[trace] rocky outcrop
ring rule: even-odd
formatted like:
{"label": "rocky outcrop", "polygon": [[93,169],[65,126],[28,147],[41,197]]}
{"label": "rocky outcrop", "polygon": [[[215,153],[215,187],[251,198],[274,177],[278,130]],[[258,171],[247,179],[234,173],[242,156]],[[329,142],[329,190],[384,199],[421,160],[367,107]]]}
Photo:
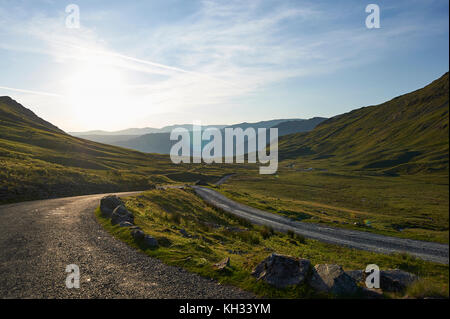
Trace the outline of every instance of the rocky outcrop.
{"label": "rocky outcrop", "polygon": [[110,218],[115,208],[121,205],[124,205],[123,201],[118,197],[115,195],[110,195],[103,197],[100,201],[100,208],[102,216],[105,217]]}
{"label": "rocky outcrop", "polygon": [[345,295],[353,295],[357,293],[359,289],[355,280],[350,276],[344,272],[341,266],[333,264],[318,264],[313,268],[313,272],[311,278],[309,282],[311,287],[317,291],[322,292],[329,293],[340,296]]}
{"label": "rocky outcrop", "polygon": [[124,222],[128,222],[132,224],[134,223],[134,215],[126,209],[124,205],[118,205],[113,211],[111,215],[111,224],[114,225]]}
{"label": "rocky outcrop", "polygon": [[276,254],[272,254],[256,266],[252,273],[253,276],[257,278],[257,280],[262,280],[278,288],[283,288],[288,286],[301,284],[306,280],[310,266],[310,261],[306,259],[296,258],[289,256]]}

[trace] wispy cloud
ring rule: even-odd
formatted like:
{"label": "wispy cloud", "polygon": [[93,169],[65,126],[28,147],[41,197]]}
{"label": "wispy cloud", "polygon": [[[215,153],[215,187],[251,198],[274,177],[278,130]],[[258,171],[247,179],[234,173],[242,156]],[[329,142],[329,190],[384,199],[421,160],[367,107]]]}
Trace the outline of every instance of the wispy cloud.
{"label": "wispy cloud", "polygon": [[[268,1],[224,1],[204,0],[197,11],[169,24],[161,24],[149,29],[145,28],[135,30],[134,34],[120,35],[128,45],[132,39],[140,39],[132,45],[121,46],[108,35],[82,25],[82,29],[65,29],[64,24],[65,12],[56,17],[38,13],[34,14],[31,19],[18,21],[10,13],[0,10],[0,49],[17,51],[52,56],[56,69],[60,69],[59,79],[47,79],[45,87],[35,87],[36,91],[23,88],[15,90],[23,93],[55,91],[48,96],[68,95],[64,90],[70,89],[72,74],[89,77],[97,69],[101,71],[107,69],[105,74],[121,75],[120,90],[113,88],[96,87],[95,79],[90,79],[95,89],[86,91],[97,96],[76,101],[93,105],[83,107],[85,111],[91,111],[95,108],[101,111],[115,112],[121,105],[126,104],[130,114],[141,114],[146,119],[153,114],[165,112],[178,112],[198,117],[194,109],[203,106],[219,107],[228,106],[243,107],[237,100],[250,96],[254,96],[273,85],[290,79],[333,72],[346,68],[364,64],[379,57],[380,53],[393,49],[392,41],[403,41],[424,31],[419,22],[409,23],[410,17],[405,18],[405,23],[377,32],[368,32],[363,28],[364,14],[361,10],[361,24],[345,24],[342,11],[330,12],[328,3],[312,2],[288,2],[281,4]],[[111,16],[105,11],[97,21],[107,19]],[[109,72],[109,68],[120,70],[119,72]]]}

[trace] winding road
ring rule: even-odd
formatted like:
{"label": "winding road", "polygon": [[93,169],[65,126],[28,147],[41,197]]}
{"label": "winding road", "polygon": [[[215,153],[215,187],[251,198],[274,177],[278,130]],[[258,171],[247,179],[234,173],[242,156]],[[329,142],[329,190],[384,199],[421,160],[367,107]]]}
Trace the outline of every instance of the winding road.
{"label": "winding road", "polygon": [[271,227],[275,230],[285,232],[290,230],[297,234],[310,238],[325,242],[379,253],[388,254],[396,252],[405,252],[426,260],[444,264],[449,264],[449,246],[444,244],[392,237],[375,234],[367,232],[330,227],[321,226],[316,224],[299,222],[285,217],[264,211],[238,203],[211,189],[199,186],[192,186],[197,195],[212,205],[222,209],[227,212],[243,218],[255,224],[263,225]]}
{"label": "winding road", "polygon": [[[0,298],[253,298],[252,294],[233,287],[221,285],[216,282],[188,272],[180,268],[166,265],[155,258],[151,258],[109,235],[96,220],[93,212],[105,194],[92,195],[26,202],[0,206]],[[77,264],[80,269],[80,288],[67,289],[65,283],[67,274],[65,270],[68,264]],[[119,193],[121,197],[135,193]]]}

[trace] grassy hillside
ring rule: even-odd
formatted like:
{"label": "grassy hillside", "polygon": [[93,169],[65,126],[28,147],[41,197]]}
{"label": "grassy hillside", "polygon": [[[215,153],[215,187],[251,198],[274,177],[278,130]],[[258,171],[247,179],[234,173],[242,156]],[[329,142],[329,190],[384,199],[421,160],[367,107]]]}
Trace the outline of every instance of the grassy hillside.
{"label": "grassy hillside", "polygon": [[105,192],[150,189],[154,183],[164,183],[190,181],[197,179],[212,180],[218,179],[222,175],[213,167],[202,170],[202,172],[192,171],[196,167],[189,165],[173,165],[167,155],[145,154],[135,151],[113,146],[101,144],[68,135],[53,125],[40,118],[31,111],[8,97],[0,97],[0,203],[73,195]]}
{"label": "grassy hillside", "polygon": [[[147,255],[158,258],[171,265],[179,266],[207,277],[216,279],[225,284],[231,284],[253,292],[263,297],[299,298],[314,297],[314,292],[305,285],[283,289],[276,289],[252,277],[251,272],[256,265],[273,252],[310,259],[313,265],[319,263],[336,263],[342,265],[345,270],[364,269],[368,263],[376,263],[381,269],[398,268],[412,272],[420,276],[425,287],[414,287],[405,293],[411,297],[436,296],[448,297],[448,265],[441,265],[414,258],[404,254],[384,255],[327,244],[290,234],[282,234],[260,226],[255,226],[222,211],[212,208],[196,196],[192,190],[172,189],[156,189],[126,199],[126,207],[134,213],[136,225],[140,226],[145,232],[158,239],[160,247],[156,249],[149,249],[133,240],[129,229],[112,225],[109,219],[102,218],[98,209],[96,214],[102,225],[113,234],[138,249],[143,249]],[[213,265],[223,260],[230,256],[230,265],[220,272]],[[401,297],[401,294],[389,297]],[[183,235],[183,229],[187,234]]]}
{"label": "grassy hillside", "polygon": [[288,135],[280,138],[279,153],[281,160],[277,174],[272,176],[262,176],[249,172],[243,172],[232,177],[219,190],[238,201],[275,213],[301,219],[306,222],[326,223],[334,226],[362,230],[395,236],[448,243],[449,239],[448,128],[448,115],[448,73],[424,88],[396,98],[380,105],[367,107],[334,117],[320,124],[311,132]]}
{"label": "grassy hillside", "polygon": [[395,98],[380,105],[361,108],[332,118],[320,124],[310,133],[289,135],[280,139],[280,155],[282,159],[289,159],[300,158],[306,160],[322,161],[335,163],[341,166],[349,166],[353,169],[380,170],[389,174],[412,173],[423,171],[430,172],[448,170],[449,134],[449,92],[449,80],[447,72],[444,76],[425,87],[416,91]]}

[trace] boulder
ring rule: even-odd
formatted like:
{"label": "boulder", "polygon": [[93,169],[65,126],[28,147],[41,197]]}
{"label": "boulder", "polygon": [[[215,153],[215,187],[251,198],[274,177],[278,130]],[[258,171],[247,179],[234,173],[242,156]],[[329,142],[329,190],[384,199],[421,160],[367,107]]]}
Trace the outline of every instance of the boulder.
{"label": "boulder", "polygon": [[133,229],[131,232],[132,237],[136,240],[142,240],[145,236],[145,234],[142,230],[138,229]]}
{"label": "boulder", "polygon": [[306,259],[296,258],[289,256],[281,255],[273,253],[256,266],[252,273],[253,276],[257,278],[257,280],[262,280],[278,288],[283,288],[288,286],[301,284],[305,281],[310,267],[310,261]]}
{"label": "boulder", "polygon": [[[392,292],[403,292],[406,288],[417,280],[417,278],[414,274],[404,271],[397,269],[391,270],[380,270],[380,287],[383,291]],[[351,271],[347,271],[346,274],[353,278],[357,282],[361,282],[365,287],[365,281],[368,274],[361,270],[355,270]]]}
{"label": "boulder", "polygon": [[153,248],[159,247],[158,246],[158,240],[153,237],[149,235],[145,235],[143,239],[144,244],[148,247]]}
{"label": "boulder", "polygon": [[394,292],[403,292],[406,288],[417,280],[417,276],[411,273],[398,269],[394,269],[392,270],[385,270],[380,271],[380,287],[383,291]]}
{"label": "boulder", "polygon": [[118,224],[122,222],[128,222],[132,224],[134,223],[134,215],[125,208],[125,206],[121,205],[114,209],[112,214],[111,215],[111,224],[114,225]]}
{"label": "boulder", "polygon": [[317,264],[313,269],[313,273],[309,282],[310,286],[317,291],[322,292],[329,293],[340,296],[345,295],[353,295],[357,293],[359,289],[355,280],[343,271],[342,267],[338,265],[332,264]]}
{"label": "boulder", "polygon": [[118,197],[115,195],[110,195],[103,197],[100,201],[100,209],[103,217],[107,217],[107,218],[111,217],[113,211],[117,206],[124,205],[123,201]]}

